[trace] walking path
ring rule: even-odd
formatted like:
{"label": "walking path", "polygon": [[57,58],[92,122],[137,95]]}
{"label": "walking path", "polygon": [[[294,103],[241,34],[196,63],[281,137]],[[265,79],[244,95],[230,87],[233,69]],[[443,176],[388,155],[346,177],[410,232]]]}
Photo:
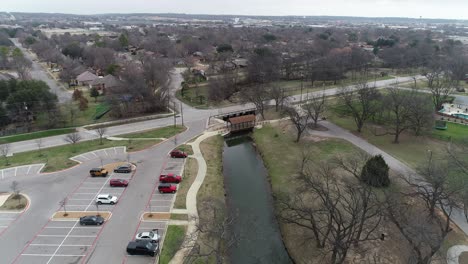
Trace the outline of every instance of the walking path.
{"label": "walking path", "polygon": [[455,245],[457,246],[452,246],[452,247],[448,249],[446,258],[447,264],[458,264],[460,255],[464,252],[468,252],[468,246],[464,245]]}
{"label": "walking path", "polygon": [[183,246],[175,255],[169,264],[176,264],[183,263],[184,258],[191,249],[195,245],[198,235],[195,231],[198,217],[197,204],[197,194],[205,178],[207,170],[207,165],[205,160],[201,152],[200,147],[200,143],[204,140],[208,138],[213,136],[218,135],[218,132],[205,132],[202,136],[198,137],[193,143],[187,143],[192,146],[194,154],[190,156],[196,159],[198,164],[198,170],[197,175],[187,194],[186,201],[186,206],[189,217],[185,241],[183,242]]}

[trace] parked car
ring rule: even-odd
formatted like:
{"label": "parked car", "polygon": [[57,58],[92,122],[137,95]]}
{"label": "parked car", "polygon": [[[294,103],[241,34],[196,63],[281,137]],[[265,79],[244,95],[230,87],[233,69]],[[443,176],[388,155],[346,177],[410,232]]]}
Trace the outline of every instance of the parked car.
{"label": "parked car", "polygon": [[177,190],[177,186],[169,183],[161,183],[158,187],[159,192],[162,193],[175,193]]}
{"label": "parked car", "polygon": [[187,153],[180,150],[176,150],[178,149],[174,150],[170,152],[170,156],[173,158],[186,158],[188,156]]}
{"label": "parked car", "polygon": [[90,171],[91,178],[92,177],[106,177],[108,175],[108,171],[106,169],[102,168],[92,168]]}
{"label": "parked car", "polygon": [[115,196],[108,194],[99,194],[96,198],[96,203],[99,204],[110,204],[112,205],[118,202],[118,198]]}
{"label": "parked car", "polygon": [[127,187],[129,182],[128,180],[120,179],[111,179],[110,182],[109,181],[111,187]]}
{"label": "parked car", "polygon": [[137,234],[135,238],[135,240],[144,240],[149,241],[153,243],[155,243],[159,242],[160,238],[160,236],[158,230],[159,229],[154,229],[148,232],[142,232]]}
{"label": "parked car", "polygon": [[149,255],[153,257],[159,253],[159,243],[151,243],[150,241],[146,240],[141,240],[137,241],[132,241],[128,243],[127,248],[126,250],[128,254],[133,255]]}
{"label": "parked car", "polygon": [[105,221],[103,217],[95,215],[88,215],[90,216],[86,216],[80,217],[80,225],[98,225],[98,226],[104,223],[104,221]]}
{"label": "parked car", "polygon": [[115,173],[130,173],[132,170],[132,166],[129,164],[125,164],[127,165],[123,165],[119,166],[116,168],[114,170]]}
{"label": "parked car", "polygon": [[161,183],[180,183],[182,181],[182,177],[174,174],[172,173],[171,173],[164,175],[160,175],[159,179]]}

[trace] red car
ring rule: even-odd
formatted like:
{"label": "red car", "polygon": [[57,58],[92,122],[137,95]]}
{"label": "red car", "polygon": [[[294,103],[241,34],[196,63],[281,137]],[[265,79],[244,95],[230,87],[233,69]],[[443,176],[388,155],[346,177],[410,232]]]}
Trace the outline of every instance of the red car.
{"label": "red car", "polygon": [[186,158],[188,156],[187,153],[180,150],[176,150],[178,149],[174,150],[170,152],[170,156],[173,158]]}
{"label": "red car", "polygon": [[162,193],[175,193],[177,190],[177,186],[169,183],[161,183],[158,187],[159,192]]}
{"label": "red car", "polygon": [[159,179],[161,183],[180,183],[182,181],[182,177],[181,176],[177,176],[172,173],[170,173],[166,175],[160,175],[160,177]]}
{"label": "red car", "polygon": [[113,187],[127,187],[129,182],[127,180],[119,179],[111,179],[110,182],[110,186]]}

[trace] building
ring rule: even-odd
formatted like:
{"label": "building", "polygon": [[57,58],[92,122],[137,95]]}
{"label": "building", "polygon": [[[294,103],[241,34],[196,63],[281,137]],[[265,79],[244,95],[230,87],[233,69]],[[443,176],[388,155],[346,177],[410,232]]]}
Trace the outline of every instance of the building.
{"label": "building", "polygon": [[109,74],[104,77],[101,77],[94,80],[91,84],[92,87],[95,88],[102,93],[103,93],[107,90],[114,88],[117,88],[122,86],[122,82],[118,79],[112,75]]}
{"label": "building", "polygon": [[76,77],[77,84],[81,86],[90,86],[92,82],[99,78],[98,76],[88,71],[85,71]]}

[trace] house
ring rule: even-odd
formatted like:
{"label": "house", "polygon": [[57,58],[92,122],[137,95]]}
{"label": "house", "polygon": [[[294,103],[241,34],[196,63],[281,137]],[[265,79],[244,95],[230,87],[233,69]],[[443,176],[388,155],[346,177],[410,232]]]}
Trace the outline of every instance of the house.
{"label": "house", "polygon": [[103,93],[107,90],[109,89],[116,88],[122,86],[122,85],[121,81],[112,75],[111,76],[110,74],[103,77],[100,77],[94,80],[91,84],[92,87],[95,88]]}
{"label": "house", "polygon": [[88,86],[95,80],[99,78],[98,76],[88,71],[85,71],[76,77],[77,84],[81,86]]}
{"label": "house", "polygon": [[235,59],[231,62],[238,68],[244,68],[248,66],[248,60],[246,59],[240,58],[236,58],[238,59]]}

